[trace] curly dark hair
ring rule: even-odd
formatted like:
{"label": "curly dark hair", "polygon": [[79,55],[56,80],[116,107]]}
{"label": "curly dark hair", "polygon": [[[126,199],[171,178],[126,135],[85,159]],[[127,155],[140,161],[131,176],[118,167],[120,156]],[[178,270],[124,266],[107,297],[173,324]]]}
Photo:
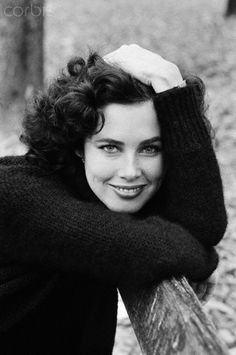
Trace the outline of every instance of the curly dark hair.
{"label": "curly dark hair", "polygon": [[[76,176],[80,167],[79,159],[75,154],[75,150],[82,152],[85,139],[101,129],[104,124],[104,119],[102,108],[109,103],[118,103],[125,104],[146,101],[152,99],[156,94],[152,87],[145,85],[117,66],[111,65],[104,61],[102,57],[93,51],[86,61],[80,57],[76,57],[69,61],[67,65],[67,70],[63,70],[59,76],[53,80],[45,93],[39,94],[33,98],[27,110],[23,123],[23,132],[20,138],[22,142],[28,146],[27,158],[35,161],[39,165],[50,170],[60,170],[66,172],[66,175],[72,178]],[[199,88],[199,105],[209,131],[211,130],[210,125],[204,114],[205,113],[204,98],[204,83],[197,77],[188,78],[189,81],[194,81]]]}
{"label": "curly dark hair", "polygon": [[70,60],[67,66],[67,73],[64,69],[59,76],[50,85],[46,92],[35,96],[29,104],[23,122],[23,132],[20,137],[21,141],[27,145],[29,149],[27,155],[32,158],[36,158],[39,164],[49,168],[60,169],[66,166],[74,154],[75,149],[83,151],[84,142],[85,138],[102,129],[104,122],[104,116],[102,110],[104,106],[110,103],[118,103],[125,104],[150,100],[155,94],[154,90],[149,86],[143,84],[117,66],[112,66],[107,63],[96,53],[91,53],[86,62],[80,57],[76,57]]}

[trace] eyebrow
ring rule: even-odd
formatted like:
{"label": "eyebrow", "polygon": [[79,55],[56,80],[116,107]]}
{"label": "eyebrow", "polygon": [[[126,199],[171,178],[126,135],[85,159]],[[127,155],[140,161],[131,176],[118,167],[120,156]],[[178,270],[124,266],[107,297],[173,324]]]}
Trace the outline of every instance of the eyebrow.
{"label": "eyebrow", "polygon": [[[124,145],[124,143],[120,141],[114,139],[108,138],[102,138],[95,141],[101,143],[102,143],[102,142],[111,144]],[[160,136],[156,136],[154,137],[153,137],[149,139],[145,140],[141,142],[140,141],[140,145],[149,144],[151,144],[155,142],[161,142],[162,140]]]}

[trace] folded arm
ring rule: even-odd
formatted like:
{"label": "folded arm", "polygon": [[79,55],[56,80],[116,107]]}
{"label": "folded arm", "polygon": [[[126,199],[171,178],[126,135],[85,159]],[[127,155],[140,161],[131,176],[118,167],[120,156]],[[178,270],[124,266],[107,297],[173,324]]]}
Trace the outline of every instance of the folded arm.
{"label": "folded arm", "polygon": [[105,206],[89,202],[83,202],[74,197],[57,175],[42,176],[42,172],[38,173],[24,167],[8,168],[1,174],[0,185],[1,204],[0,209],[0,250],[1,260],[31,265],[37,265],[43,268],[60,271],[79,272],[108,280],[114,284],[135,283],[142,284],[150,282],[156,282],[165,277],[184,275],[193,280],[202,280],[208,277],[217,266],[218,258],[213,248],[205,248],[189,233],[183,228],[158,217],[140,220],[132,216],[111,212]]}

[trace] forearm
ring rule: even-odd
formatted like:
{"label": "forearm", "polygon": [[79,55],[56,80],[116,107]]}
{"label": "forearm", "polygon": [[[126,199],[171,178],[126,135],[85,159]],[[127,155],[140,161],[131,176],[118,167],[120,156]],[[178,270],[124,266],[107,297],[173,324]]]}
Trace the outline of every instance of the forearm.
{"label": "forearm", "polygon": [[[157,281],[165,277],[184,275],[194,280],[200,280],[210,276],[217,264],[217,256],[212,249],[207,250],[184,229],[161,218],[143,220],[127,215],[120,214],[109,211],[105,206],[92,203],[77,201],[59,180],[47,180],[47,178],[31,178],[30,184],[28,178],[24,181],[24,173],[17,177],[17,171],[12,180],[8,178],[9,190],[1,194],[2,201],[1,210],[1,229],[0,244],[1,256],[8,261],[40,266],[44,268],[60,271],[78,272],[87,274],[110,281],[117,285],[121,283],[144,283]],[[15,185],[15,181],[21,181],[21,189]]]}
{"label": "forearm", "polygon": [[164,217],[183,226],[205,245],[215,245],[220,241],[224,234],[227,223],[227,219],[224,201],[222,183],[218,163],[211,142],[210,136],[205,125],[196,96],[199,94],[199,88],[191,84],[183,89],[177,89],[158,95],[155,101],[155,105],[161,126],[164,151],[167,165],[167,171],[160,194],[160,211]]}

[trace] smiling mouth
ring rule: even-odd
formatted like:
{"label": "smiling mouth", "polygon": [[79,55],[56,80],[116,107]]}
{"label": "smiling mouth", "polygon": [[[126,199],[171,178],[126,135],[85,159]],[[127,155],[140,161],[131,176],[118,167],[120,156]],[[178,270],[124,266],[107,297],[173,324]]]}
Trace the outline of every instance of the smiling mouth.
{"label": "smiling mouth", "polygon": [[142,191],[146,185],[127,186],[122,186],[110,185],[115,191],[119,196],[127,198],[132,198],[138,196]]}

